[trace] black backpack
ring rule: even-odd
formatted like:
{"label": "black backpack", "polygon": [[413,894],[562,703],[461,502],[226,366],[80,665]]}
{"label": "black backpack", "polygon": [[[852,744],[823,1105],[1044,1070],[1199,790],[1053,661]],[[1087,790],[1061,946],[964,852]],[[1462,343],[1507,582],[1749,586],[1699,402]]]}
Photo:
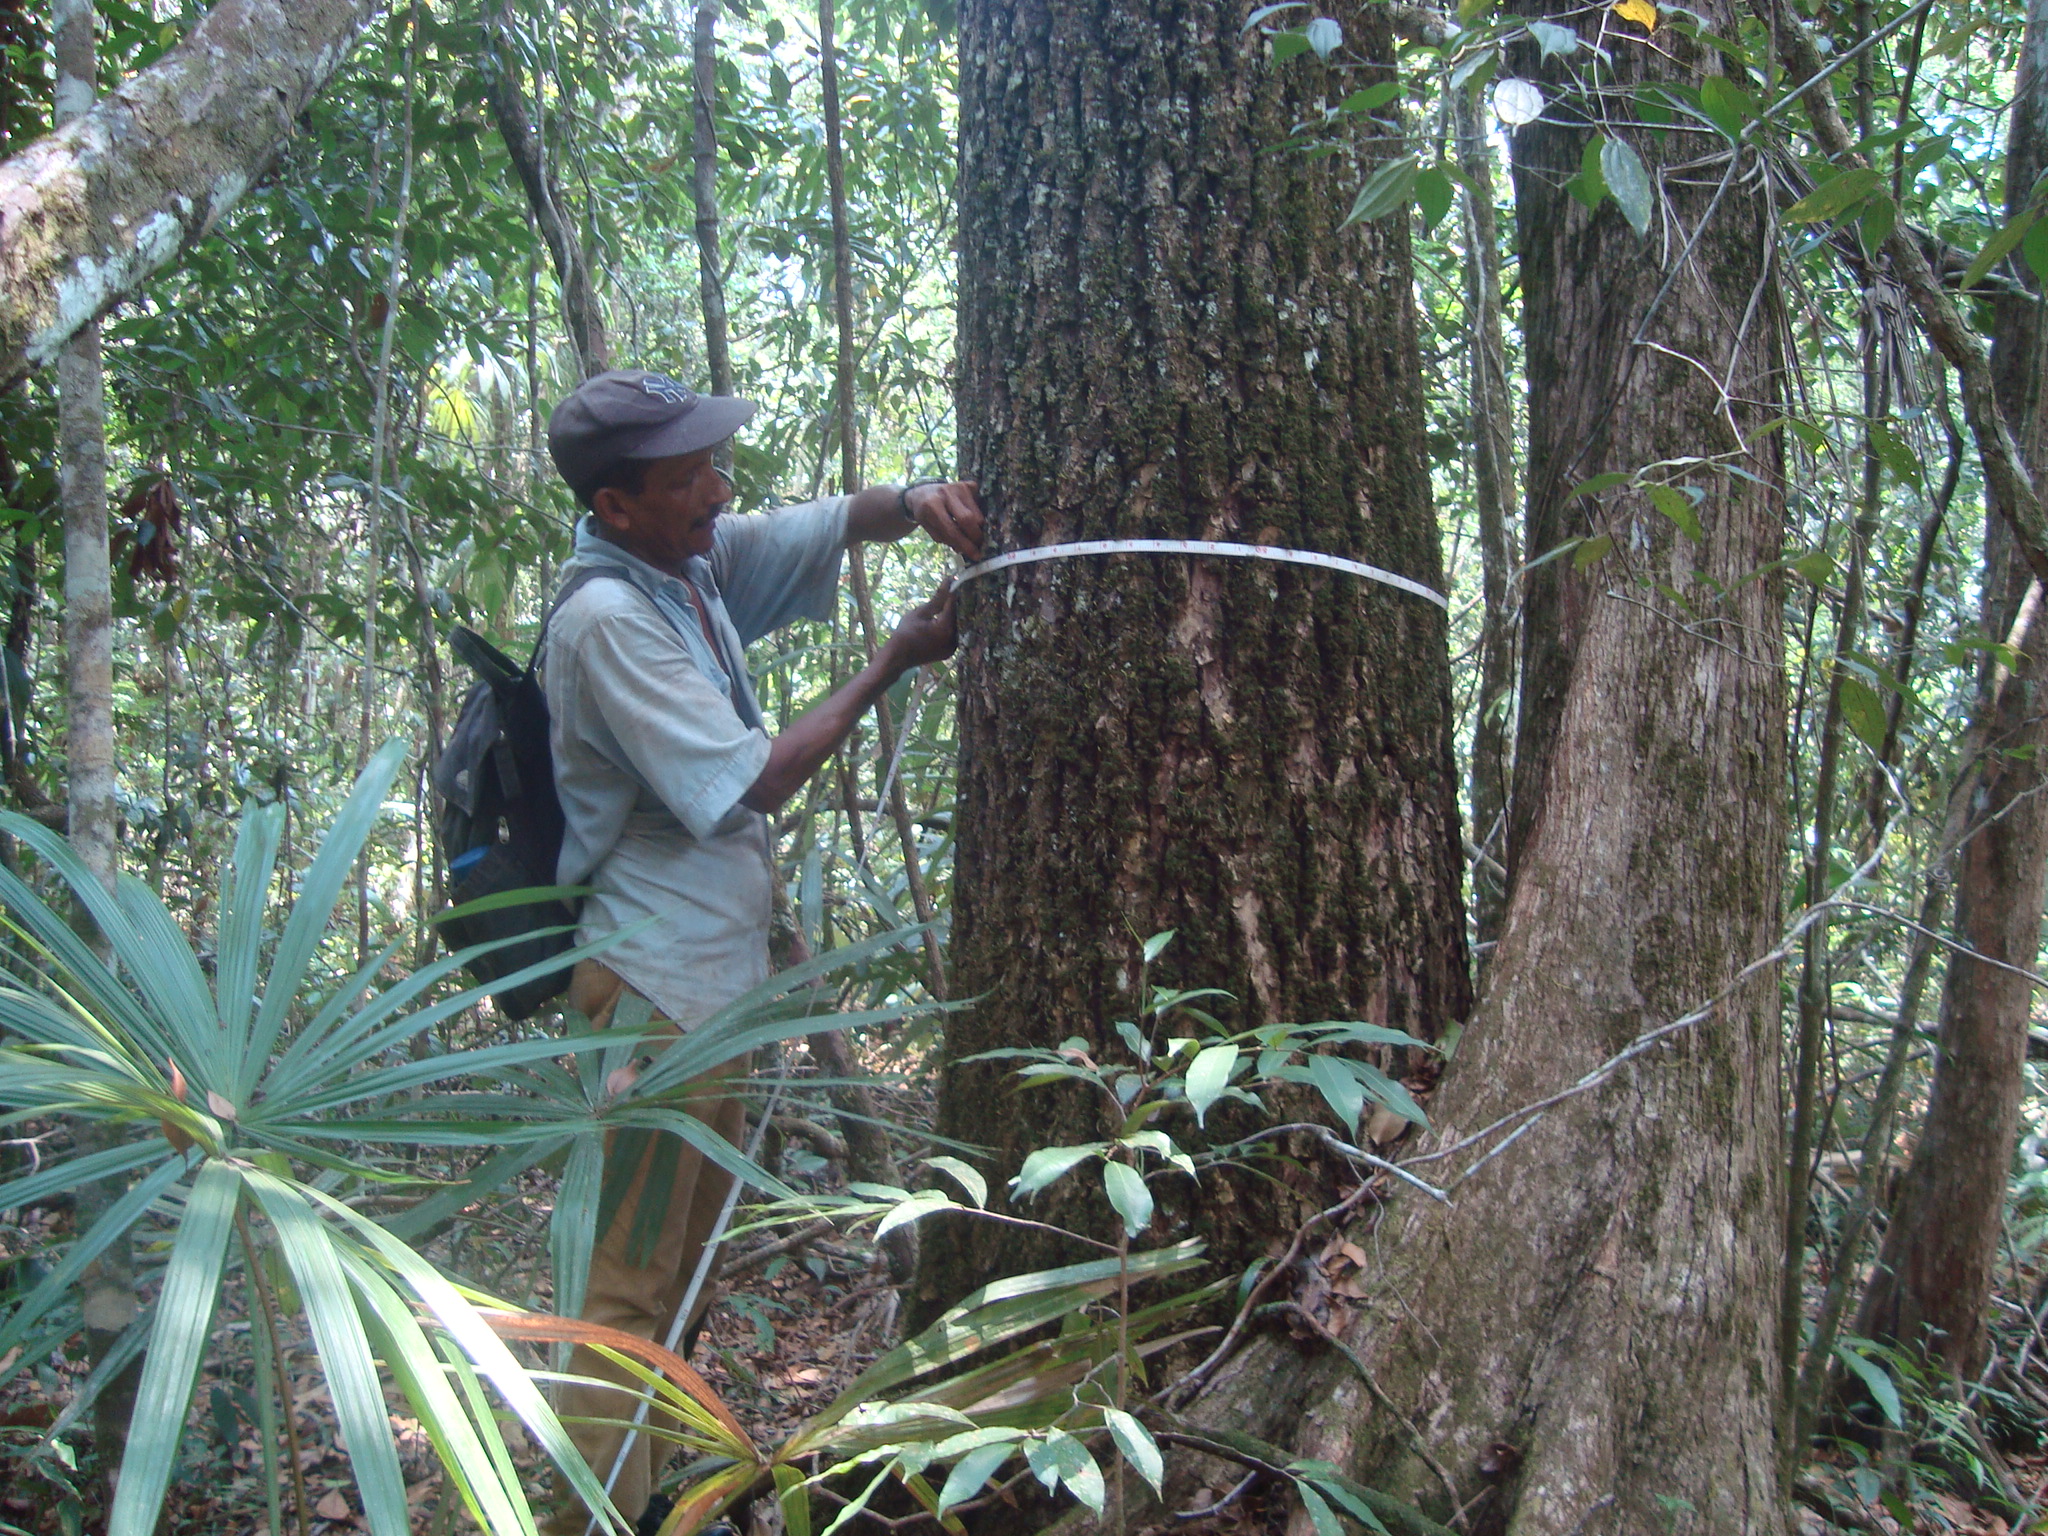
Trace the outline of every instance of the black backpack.
{"label": "black backpack", "polygon": [[[554,613],[588,581],[606,575],[631,582],[623,568],[605,566],[581,570],[559,593],[544,620],[531,659],[524,669],[468,627],[455,628],[449,646],[480,678],[466,697],[446,747],[432,766],[436,833],[448,872],[451,905],[459,914],[436,919],[444,943],[454,952],[477,944],[529,935],[472,960],[465,968],[480,987],[573,948],[578,903],[556,888],[556,871],[566,825],[555,787],[548,704],[536,674]],[[513,1019],[525,1019],[566,990],[571,968],[564,967],[492,994],[499,1007]],[[555,892],[540,899],[460,913],[474,903],[538,887]]]}

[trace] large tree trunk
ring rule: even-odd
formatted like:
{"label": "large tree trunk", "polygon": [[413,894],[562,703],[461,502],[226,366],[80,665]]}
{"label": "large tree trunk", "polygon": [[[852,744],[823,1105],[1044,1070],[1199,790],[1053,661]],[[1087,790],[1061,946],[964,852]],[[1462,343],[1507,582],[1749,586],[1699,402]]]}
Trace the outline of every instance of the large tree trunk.
{"label": "large tree trunk", "polygon": [[205,235],[259,176],[302,112],[345,58],[373,8],[372,0],[222,0],[173,51],[111,93],[92,110],[0,164],[0,382],[54,358],[65,341]]}
{"label": "large tree trunk", "polygon": [[[1228,988],[1232,1023],[1364,1018],[1433,1038],[1468,1008],[1444,614],[1425,600],[1351,577],[1289,565],[1183,556],[1121,556],[1037,562],[963,591],[954,992],[981,1000],[948,1022],[939,1129],[996,1148],[999,1178],[1032,1147],[1099,1136],[1095,1105],[1053,1093],[1016,1098],[1003,1065],[962,1060],[990,1047],[1114,1041],[1113,1021],[1133,1016],[1144,936],[1177,928],[1155,980]],[[995,550],[1115,536],[1188,537],[1330,550],[1442,586],[1422,427],[1408,244],[1400,221],[1335,228],[1364,165],[1273,151],[1330,85],[1311,59],[1277,67],[1226,0],[975,0],[962,9],[959,415],[963,474],[981,483]],[[1306,1148],[1282,1185],[1216,1185],[1193,1218],[1225,1272],[1330,1199],[1337,1175]],[[1033,1234],[964,1225],[929,1243],[915,1308],[922,1316],[984,1279],[1066,1256]],[[1343,9],[1348,47],[1371,60],[1392,54],[1383,11]],[[1031,1214],[1099,1230],[1101,1199],[1059,1185]],[[1365,162],[1385,156],[1385,141],[1357,140]]]}
{"label": "large tree trunk", "polygon": [[[2022,1096],[2033,970],[2038,956],[2048,847],[2048,717],[2042,698],[2041,639],[2035,638],[1997,700],[1974,810],[1977,829],[1961,851],[1956,877],[1956,940],[1944,988],[1939,1048],[1926,1118],[1855,1327],[1859,1334],[1924,1348],[1953,1372],[1972,1377],[1983,1365],[1988,1345],[1985,1323]],[[2037,297],[2009,294],[1997,298],[1992,360],[1998,403],[2038,487],[2048,466],[2048,394],[2042,387],[2048,348]],[[2048,159],[2048,0],[2030,0],[2012,113],[2006,179],[2008,213],[2017,215]],[[1986,634],[2005,634],[2032,580],[2005,516],[1987,518],[1983,615]],[[2018,280],[2032,285],[2032,274],[2013,261]]]}
{"label": "large tree trunk", "polygon": [[[1514,143],[1530,398],[1529,549],[1544,552],[1575,536],[1612,537],[1605,557],[1545,565],[1527,596],[1513,888],[1489,986],[1435,1100],[1436,1149],[1581,1080],[1652,1030],[1697,1017],[1561,1103],[1455,1192],[1453,1206],[1404,1199],[1359,1243],[1379,1256],[1368,1299],[1340,1330],[1356,1360],[1268,1337],[1246,1352],[1197,1411],[1215,1421],[1248,1423],[1442,1515],[1468,1504],[1472,1531],[1517,1533],[1772,1532],[1782,1529],[1774,1441],[1779,1200],[1778,1007],[1773,968],[1745,969],[1777,948],[1784,821],[1779,585],[1757,575],[1781,550],[1780,449],[1768,434],[1736,457],[1748,477],[1698,470],[1697,542],[1630,489],[1567,502],[1581,480],[1687,454],[1725,454],[1778,413],[1780,322],[1764,281],[1769,239],[1763,207],[1738,176],[1708,220],[1715,180],[1673,176],[1660,189],[1673,237],[1639,240],[1610,203],[1591,215],[1562,188],[1583,162],[1582,104],[1565,98]],[[1620,90],[1646,76],[1698,81],[1721,57],[1660,30],[1655,52],[1607,22]],[[1621,127],[1655,177],[1691,145]],[[1467,1151],[1415,1170],[1451,1181],[1524,1121],[1514,1121]],[[1700,244],[1676,275],[1677,243],[1696,230]],[[1587,25],[1554,3],[1551,20]]]}

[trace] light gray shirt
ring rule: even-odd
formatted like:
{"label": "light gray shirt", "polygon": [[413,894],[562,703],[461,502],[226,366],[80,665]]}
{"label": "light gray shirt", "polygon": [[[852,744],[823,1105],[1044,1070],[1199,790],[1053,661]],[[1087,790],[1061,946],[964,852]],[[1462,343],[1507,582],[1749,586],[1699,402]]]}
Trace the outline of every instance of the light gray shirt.
{"label": "light gray shirt", "polygon": [[687,562],[684,576],[703,601],[713,636],[708,642],[686,586],[601,537],[588,516],[578,526],[574,556],[562,569],[564,583],[591,564],[624,569],[631,580],[589,579],[557,610],[549,626],[543,662],[557,789],[567,822],[557,880],[593,888],[582,908],[579,943],[651,917],[656,921],[605,954],[604,962],[678,1024],[696,1023],[767,977],[772,846],[766,817],[738,803],[768,762],[770,745],[743,656],[746,644],[798,618],[831,617],[846,535],[847,497],[834,497],[770,513],[718,518],[711,555]]}

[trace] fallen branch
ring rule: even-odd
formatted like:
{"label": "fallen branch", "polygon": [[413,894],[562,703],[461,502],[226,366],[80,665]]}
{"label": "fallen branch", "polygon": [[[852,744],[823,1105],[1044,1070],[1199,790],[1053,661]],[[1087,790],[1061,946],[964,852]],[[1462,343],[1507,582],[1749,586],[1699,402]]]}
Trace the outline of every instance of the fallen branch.
{"label": "fallen branch", "polygon": [[822,1218],[788,1234],[728,1259],[722,1266],[721,1277],[728,1280],[762,1266],[772,1259],[799,1249],[834,1230],[832,1221]]}

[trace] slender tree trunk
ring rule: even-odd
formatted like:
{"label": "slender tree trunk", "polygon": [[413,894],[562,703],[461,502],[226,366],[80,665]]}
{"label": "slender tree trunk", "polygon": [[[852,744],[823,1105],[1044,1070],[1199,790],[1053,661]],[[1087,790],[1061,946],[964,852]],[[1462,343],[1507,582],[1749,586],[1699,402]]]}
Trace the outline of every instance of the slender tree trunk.
{"label": "slender tree trunk", "polygon": [[1483,609],[1479,653],[1479,681],[1470,773],[1473,856],[1472,893],[1482,977],[1497,938],[1506,900],[1508,796],[1512,773],[1511,727],[1516,646],[1515,586],[1521,556],[1509,509],[1514,495],[1514,407],[1507,381],[1498,239],[1494,207],[1492,160],[1474,95],[1460,90],[1455,99],[1457,152],[1468,186],[1463,199],[1467,217],[1466,308],[1470,350],[1473,481],[1482,568]]}
{"label": "slender tree trunk", "polygon": [[[1943,996],[1940,1039],[1927,1115],[1858,1318],[1857,1333],[1922,1348],[1952,1372],[1970,1379],[1982,1368],[1988,1347],[1985,1325],[2021,1101],[2032,985],[2023,973],[2036,968],[2048,859],[2048,707],[2043,700],[2042,639],[2032,638],[1998,701],[1973,811],[1978,828],[1963,847],[1957,871],[1955,933],[1960,948],[1951,956]],[[1998,298],[1991,363],[1999,406],[2037,487],[2048,467],[2048,398],[2044,398],[2043,371],[2048,355],[2037,293]],[[2048,0],[2030,0],[2011,119],[2006,179],[2008,216],[2020,211],[2048,158]],[[2033,581],[2004,517],[1987,518],[1983,612],[1986,633],[2003,634]],[[2023,263],[2013,262],[2018,281],[2037,287]]]}
{"label": "slender tree trunk", "polygon": [[717,194],[717,144],[714,112],[717,89],[716,26],[720,11],[720,0],[698,0],[694,8],[693,49],[693,167],[694,231],[698,251],[700,290],[710,388],[713,394],[730,395],[734,389],[724,291]]}
{"label": "slender tree trunk", "polygon": [[[1769,288],[1767,211],[1738,174],[1715,201],[1715,181],[1660,173],[1693,150],[1630,125],[1611,128],[1643,158],[1676,237],[1639,240],[1610,202],[1591,215],[1562,186],[1580,168],[1589,131],[1560,69],[1541,76],[1562,94],[1514,143],[1530,406],[1529,543],[1543,551],[1576,537],[1612,537],[1605,557],[1543,566],[1526,600],[1512,892],[1487,991],[1433,1102],[1435,1152],[1542,1098],[1591,1080],[1532,1124],[1514,1119],[1458,1154],[1409,1167],[1454,1185],[1452,1206],[1405,1198],[1357,1242],[1379,1258],[1345,1337],[1353,1359],[1264,1338],[1217,1381],[1199,1414],[1226,1423],[1299,1420],[1287,1443],[1481,1533],[1780,1532],[1775,1444],[1777,1259],[1781,1198],[1776,967],[1749,968],[1778,949],[1784,753],[1779,587],[1768,574],[1782,541],[1781,461],[1774,434],[1757,437],[1735,462],[1748,473],[1690,472],[1702,538],[1692,539],[1632,490],[1567,501],[1582,479],[1684,455],[1728,453],[1777,414],[1781,323]],[[1608,26],[1615,66],[1605,110],[1637,82],[1718,74],[1721,56],[1660,29],[1654,49]],[[1598,1076],[1631,1043],[1684,1018],[1692,1021]],[[1588,25],[1566,4],[1536,10],[1561,25]],[[1727,31],[1727,7],[1708,5],[1704,24]]]}
{"label": "slender tree trunk", "polygon": [[611,366],[609,341],[601,307],[592,284],[585,253],[565,206],[559,182],[525,104],[514,52],[506,34],[510,21],[509,8],[493,18],[489,38],[490,53],[483,70],[487,97],[501,136],[551,256],[558,281],[564,318],[583,379],[605,371]]}
{"label": "slender tree trunk", "polygon": [[[1018,1098],[1003,1064],[965,1060],[979,1050],[1080,1038],[1115,1050],[1114,1020],[1133,1017],[1144,936],[1175,928],[1156,980],[1228,988],[1231,1024],[1359,1018],[1434,1038],[1469,1007],[1444,616],[1431,603],[1379,585],[1290,565],[1177,555],[1040,562],[969,586],[962,595],[960,827],[953,946],[958,992],[981,1000],[947,1022],[939,1129],[995,1148],[995,1187],[1031,1148],[1102,1135],[1095,1104],[1049,1092]],[[1355,162],[1272,153],[1331,85],[1312,60],[1280,65],[1225,0],[973,0],[962,9],[959,415],[963,473],[981,484],[994,550],[1115,536],[1173,536],[1310,548],[1354,557],[1442,587],[1423,435],[1408,239],[1399,221],[1337,229]],[[1209,1237],[1217,1273],[1235,1273],[1352,1180],[1305,1138],[1273,1180],[1218,1181],[1192,1210],[1163,1208],[1148,1242],[1182,1222]],[[1069,1251],[1032,1234],[963,1224],[928,1244],[915,1305],[924,1315],[989,1277],[1065,1260]],[[1040,1198],[1030,1215],[1100,1231],[1101,1201],[1070,1180]],[[1344,8],[1347,47],[1370,61],[1393,54],[1383,11]],[[1343,142],[1368,170],[1390,147],[1363,131]]]}
{"label": "slender tree trunk", "polygon": [[[819,12],[822,88],[827,144],[827,165],[834,252],[834,310],[837,336],[835,397],[837,431],[841,452],[841,493],[851,494],[862,486],[856,404],[856,348],[854,331],[851,240],[844,185],[843,138],[832,0],[820,0]],[[936,910],[923,877],[919,845],[900,779],[891,779],[884,802],[895,825],[904,865],[905,881],[917,921],[925,927],[921,941],[926,963],[925,983],[932,996],[943,1000],[949,995],[945,963],[935,924]],[[872,657],[879,639],[862,548],[856,545],[848,550],[849,576],[866,650]],[[888,698],[877,697],[874,707],[879,762],[892,762],[897,738]]]}
{"label": "slender tree trunk", "polygon": [[55,357],[67,338],[132,292],[210,230],[258,177],[305,108],[346,58],[372,8],[365,0],[221,0],[181,44],[86,113],[0,164],[0,383]]}
{"label": "slender tree trunk", "polygon": [[[119,874],[117,775],[113,707],[111,588],[107,513],[104,396],[99,327],[96,321],[82,325],[57,355],[59,481],[65,557],[63,634],[66,654],[67,720],[66,742],[68,838],[83,863],[111,892]],[[60,129],[88,114],[96,93],[95,11],[91,0],[57,0],[51,19],[56,68],[55,120]],[[78,1283],[89,1358],[103,1360],[139,1312],[130,1246],[124,1236],[90,1267]],[[132,1367],[104,1389],[94,1405],[95,1444],[110,1508],[140,1372]],[[109,1179],[81,1189],[76,1215],[82,1233],[125,1191],[125,1180]],[[120,1129],[80,1123],[74,1133],[86,1152],[124,1140]]]}

